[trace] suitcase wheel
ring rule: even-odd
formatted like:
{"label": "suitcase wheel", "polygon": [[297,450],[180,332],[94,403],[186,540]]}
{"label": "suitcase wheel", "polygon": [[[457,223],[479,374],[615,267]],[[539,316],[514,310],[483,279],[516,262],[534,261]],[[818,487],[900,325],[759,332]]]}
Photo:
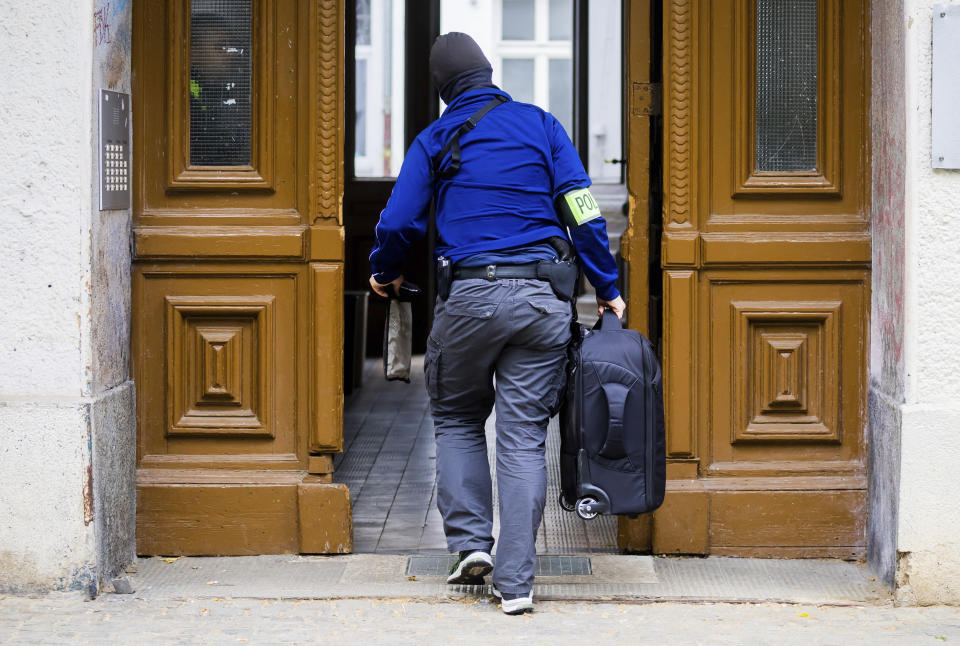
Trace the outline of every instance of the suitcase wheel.
{"label": "suitcase wheel", "polygon": [[569,512],[572,512],[576,510],[576,504],[569,503],[561,491],[558,501],[562,509]]}
{"label": "suitcase wheel", "polygon": [[598,515],[598,511],[594,511],[597,501],[591,497],[584,497],[577,500],[576,511],[577,515],[586,521],[594,518]]}

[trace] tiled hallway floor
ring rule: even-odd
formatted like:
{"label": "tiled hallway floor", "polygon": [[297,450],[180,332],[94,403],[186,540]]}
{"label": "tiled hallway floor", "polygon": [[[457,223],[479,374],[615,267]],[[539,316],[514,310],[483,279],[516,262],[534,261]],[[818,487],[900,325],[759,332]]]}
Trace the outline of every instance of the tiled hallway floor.
{"label": "tiled hallway floor", "polygon": [[[414,360],[412,383],[386,382],[382,376],[382,363],[378,360],[369,360],[366,364],[363,387],[347,397],[344,415],[344,453],[336,458],[334,480],[349,486],[353,506],[355,551],[359,553],[447,553],[440,514],[436,508],[435,453],[432,422],[423,381],[422,359],[421,355]],[[616,552],[617,519],[602,516],[587,522],[559,508],[559,436],[555,418],[549,427],[547,445],[548,487],[544,518],[538,537],[537,548],[539,554],[606,553]],[[494,473],[494,436],[492,418],[487,423],[488,455]],[[499,531],[496,491],[494,486],[495,538]]]}

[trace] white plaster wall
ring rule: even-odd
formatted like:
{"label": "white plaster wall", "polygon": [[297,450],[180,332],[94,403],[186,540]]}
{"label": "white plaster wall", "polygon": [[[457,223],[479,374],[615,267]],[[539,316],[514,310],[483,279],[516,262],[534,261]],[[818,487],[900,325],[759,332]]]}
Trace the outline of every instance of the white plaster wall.
{"label": "white plaster wall", "polygon": [[27,592],[51,589],[81,589],[91,594],[96,590],[95,538],[90,493],[90,451],[87,408],[83,403],[50,402],[34,404],[0,402],[0,472],[4,484],[0,491],[0,592]]}
{"label": "white plaster wall", "polygon": [[4,79],[0,100],[0,122],[4,126],[5,144],[0,147],[0,300],[4,305],[0,310],[0,396],[4,399],[79,397],[84,368],[80,362],[80,314],[84,301],[83,276],[77,274],[85,253],[81,240],[89,219],[90,165],[77,162],[90,158],[90,55],[79,55],[90,50],[90,20],[87,2],[60,3],[53,0],[17,4],[3,0],[9,7],[0,26],[0,78]]}
{"label": "white plaster wall", "polygon": [[0,121],[4,129],[4,143],[0,148],[0,453],[0,589],[91,588],[96,557],[92,511],[90,407],[87,398],[91,381],[90,307],[91,151],[92,129],[91,101],[92,0],[16,2],[0,0],[4,17],[0,27]]}
{"label": "white plaster wall", "polygon": [[906,127],[906,255],[904,345],[905,368],[905,404],[902,411],[900,505],[897,542],[900,555],[897,573],[900,599],[907,601],[960,603],[960,508],[957,504],[960,480],[960,352],[955,333],[960,326],[960,275],[956,230],[960,213],[960,172],[931,169],[931,53],[933,6],[937,4],[960,4],[960,1],[905,0]]}

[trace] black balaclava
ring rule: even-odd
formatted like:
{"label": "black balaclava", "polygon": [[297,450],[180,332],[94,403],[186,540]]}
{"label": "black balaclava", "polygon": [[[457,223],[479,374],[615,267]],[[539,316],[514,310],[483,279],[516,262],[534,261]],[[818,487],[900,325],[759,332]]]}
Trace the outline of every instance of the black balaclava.
{"label": "black balaclava", "polygon": [[497,88],[492,82],[492,67],[480,48],[469,35],[459,32],[451,32],[438,37],[432,46],[429,63],[431,75],[443,101],[448,104],[465,91],[480,88]]}

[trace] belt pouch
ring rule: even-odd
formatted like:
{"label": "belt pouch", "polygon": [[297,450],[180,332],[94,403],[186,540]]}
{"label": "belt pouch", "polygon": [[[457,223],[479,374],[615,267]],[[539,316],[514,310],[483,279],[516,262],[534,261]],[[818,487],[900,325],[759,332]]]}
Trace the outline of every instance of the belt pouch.
{"label": "belt pouch", "polygon": [[412,351],[412,307],[410,302],[401,301],[395,298],[388,300],[384,340],[384,376],[389,381],[401,381],[410,382]]}
{"label": "belt pouch", "polygon": [[441,300],[445,301],[449,295],[453,279],[453,264],[449,259],[442,257],[437,260],[436,267],[437,294]]}
{"label": "belt pouch", "polygon": [[537,278],[548,281],[557,297],[565,301],[573,301],[578,274],[578,268],[575,262],[567,260],[558,262],[542,261],[537,264]]}

